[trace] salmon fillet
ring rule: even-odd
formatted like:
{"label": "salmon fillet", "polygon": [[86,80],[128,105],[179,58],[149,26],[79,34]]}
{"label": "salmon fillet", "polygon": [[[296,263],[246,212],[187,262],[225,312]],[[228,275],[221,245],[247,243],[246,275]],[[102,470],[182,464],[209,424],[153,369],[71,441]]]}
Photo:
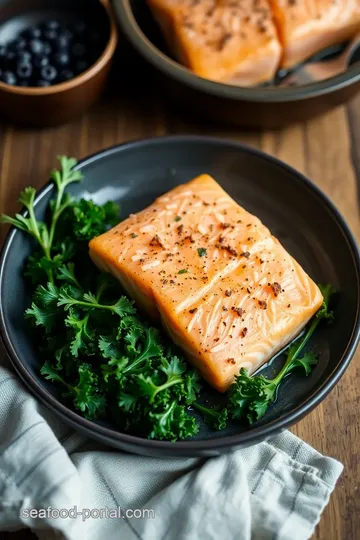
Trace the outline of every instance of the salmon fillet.
{"label": "salmon fillet", "polygon": [[323,299],[318,287],[258,218],[252,215],[240,206],[208,175],[203,175],[158,198],[151,206],[127,219],[113,229],[90,241],[90,256],[101,269],[112,273],[135,300],[153,319],[160,319],[175,343],[182,348],[189,360],[212,386],[222,392],[230,386],[242,367],[253,373],[296,336],[320,307]]}
{"label": "salmon fillet", "polygon": [[172,52],[179,61],[200,76],[214,81],[235,83],[244,86],[250,86],[269,80],[274,76],[280,61],[281,47],[273,20],[269,0],[248,0],[244,1],[224,0],[148,0],[149,5],[162,30]]}
{"label": "salmon fillet", "polygon": [[270,0],[273,8],[275,20],[283,47],[282,66],[289,69],[317,52],[330,46],[351,39],[360,29],[360,0]]}

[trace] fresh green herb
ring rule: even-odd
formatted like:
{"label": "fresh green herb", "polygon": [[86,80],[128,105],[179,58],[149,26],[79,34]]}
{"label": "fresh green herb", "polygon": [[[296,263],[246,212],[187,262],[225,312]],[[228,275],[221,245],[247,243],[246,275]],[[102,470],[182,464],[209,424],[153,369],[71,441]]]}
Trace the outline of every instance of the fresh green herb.
{"label": "fresh green herb", "polygon": [[47,221],[41,222],[36,219],[34,206],[35,190],[28,187],[19,198],[28,211],[28,217],[18,214],[14,219],[3,215],[2,220],[30,234],[35,241],[35,246],[26,264],[25,273],[35,286],[31,304],[24,315],[34,327],[36,339],[40,342],[40,350],[48,359],[41,369],[42,376],[57,385],[64,401],[90,420],[111,415],[116,424],[123,430],[152,438],[175,440],[193,436],[198,432],[198,425],[194,417],[189,414],[187,408],[197,398],[200,391],[199,377],[177,353],[157,329],[149,326],[139,317],[132,301],[122,294],[116,281],[107,275],[99,273],[88,257],[88,240],[104,232],[119,221],[118,208],[113,202],[100,206],[89,200],[76,201],[64,192],[66,186],[82,179],[81,173],[75,170],[76,160],[60,157],[61,170],[51,173],[56,189],[55,200],[50,202]]}
{"label": "fresh green herb", "polygon": [[206,248],[198,248],[197,251],[198,255],[201,257],[207,256],[207,252]]}
{"label": "fresh green herb", "polygon": [[183,274],[188,273],[188,269],[180,269],[182,270],[178,271],[178,274],[181,274],[179,275]]}
{"label": "fresh green herb", "polygon": [[303,357],[299,358],[301,352],[315,331],[321,320],[333,321],[333,314],[329,309],[329,303],[334,290],[330,284],[325,286],[320,286],[324,299],[322,306],[313,319],[304,335],[299,339],[288,349],[287,358],[284,365],[276,377],[272,379],[268,379],[262,375],[250,377],[245,369],[241,369],[240,373],[230,391],[230,397],[229,410],[233,419],[240,419],[246,416],[251,423],[262,418],[271,403],[275,400],[279,386],[283,380],[290,372],[299,367],[304,369],[306,375],[309,375],[313,366],[317,364],[317,359],[315,355],[311,353],[306,353]]}
{"label": "fresh green herb", "polygon": [[174,219],[175,222],[177,222],[181,220],[183,218],[180,216],[176,216]]}
{"label": "fresh green herb", "polygon": [[53,258],[51,253],[53,246],[57,223],[62,214],[73,202],[72,198],[65,190],[71,183],[80,181],[83,177],[81,172],[74,169],[77,162],[72,158],[68,158],[64,156],[59,156],[61,169],[52,171],[51,178],[55,183],[57,191],[55,200],[50,203],[51,218],[49,225],[36,219],[35,214],[34,202],[36,193],[34,188],[28,187],[20,194],[19,201],[26,208],[28,217],[21,214],[16,214],[15,218],[3,215],[1,217],[0,222],[4,223],[8,223],[27,233],[33,237],[41,249],[43,256],[41,263],[47,275],[50,282],[54,283],[53,268],[54,262],[56,268],[56,262]]}
{"label": "fresh green herb", "polygon": [[134,233],[131,234],[131,238],[134,238],[132,239],[137,238],[138,235]]}
{"label": "fresh green herb", "polygon": [[199,411],[202,415],[204,419],[207,424],[211,429],[218,430],[226,429],[228,417],[228,412],[227,408],[209,408],[202,405],[198,403],[194,402],[192,406]]}

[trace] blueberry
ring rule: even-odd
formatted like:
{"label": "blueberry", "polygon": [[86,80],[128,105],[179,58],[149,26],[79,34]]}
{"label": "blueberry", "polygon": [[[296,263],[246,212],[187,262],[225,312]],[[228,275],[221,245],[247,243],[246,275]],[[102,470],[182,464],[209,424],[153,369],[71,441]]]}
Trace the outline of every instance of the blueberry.
{"label": "blueberry", "polygon": [[88,69],[89,65],[90,64],[86,61],[81,60],[77,62],[76,61],[75,67],[76,71],[78,74],[82,73]]}
{"label": "blueberry", "polygon": [[48,56],[38,56],[34,59],[33,63],[35,67],[40,69],[41,68],[46,66],[49,64],[49,60]]}
{"label": "blueberry", "polygon": [[17,67],[16,73],[20,79],[27,79],[31,77],[33,69],[31,65],[27,63],[19,63]]}
{"label": "blueberry", "polygon": [[35,82],[35,86],[40,87],[47,87],[51,86],[51,83],[49,81],[43,80],[39,80]]}
{"label": "blueberry", "polygon": [[40,73],[41,77],[44,81],[48,81],[51,82],[55,80],[57,76],[57,71],[55,67],[51,65],[48,65],[41,68]]}
{"label": "blueberry", "polygon": [[73,79],[75,75],[73,71],[66,69],[65,69],[61,71],[59,75],[59,80],[62,82],[67,81]]}
{"label": "blueberry", "polygon": [[69,65],[69,60],[70,62],[69,55],[65,52],[59,52],[53,56],[53,61],[55,65],[56,66],[61,67],[65,67]]}
{"label": "blueberry", "polygon": [[81,43],[75,43],[72,48],[72,53],[74,56],[79,58],[80,57],[84,56],[85,52],[85,46]]}
{"label": "blueberry", "polygon": [[51,43],[44,42],[43,47],[43,54],[46,55],[50,55],[52,52],[52,48],[50,44]]}
{"label": "blueberry", "polygon": [[32,60],[32,56],[30,52],[26,51],[21,51],[17,54],[17,58],[18,62],[31,63]]}
{"label": "blueberry", "polygon": [[47,31],[56,31],[56,32],[60,29],[60,25],[58,22],[54,20],[49,20],[51,21],[47,21],[43,24],[43,28]]}
{"label": "blueberry", "polygon": [[42,33],[40,28],[36,26],[32,26],[34,27],[30,27],[21,32],[20,36],[27,40],[38,39],[41,37]]}
{"label": "blueberry", "polygon": [[4,60],[4,67],[7,68],[8,71],[12,71],[11,70],[15,63],[16,57],[16,56],[15,52],[11,51],[8,51]]}
{"label": "blueberry", "polygon": [[7,56],[7,52],[8,52],[6,47],[2,46],[0,46],[0,66],[3,66],[5,62]]}
{"label": "blueberry", "polygon": [[8,50],[15,53],[20,51],[26,48],[27,44],[26,40],[20,37],[8,43],[7,46]]}
{"label": "blueberry", "polygon": [[44,54],[44,43],[38,39],[34,39],[29,42],[29,46],[30,52],[36,55],[40,55]]}
{"label": "blueberry", "polygon": [[50,42],[54,42],[57,40],[58,36],[58,32],[54,30],[47,30],[44,34],[44,38]]}
{"label": "blueberry", "polygon": [[71,39],[67,34],[63,33],[63,34],[58,35],[57,39],[54,41],[54,45],[57,50],[59,51],[63,51],[69,48],[69,47],[71,40]]}
{"label": "blueberry", "polygon": [[28,42],[20,37],[14,42],[13,49],[14,51],[19,52],[25,49],[26,49],[27,43]]}
{"label": "blueberry", "polygon": [[17,81],[17,79],[14,73],[10,71],[5,71],[2,75],[2,76],[1,80],[5,83],[9,85],[16,85]]}
{"label": "blueberry", "polygon": [[62,33],[63,36],[69,41],[73,40],[75,36],[74,37],[74,32],[73,32],[68,28],[66,28]]}

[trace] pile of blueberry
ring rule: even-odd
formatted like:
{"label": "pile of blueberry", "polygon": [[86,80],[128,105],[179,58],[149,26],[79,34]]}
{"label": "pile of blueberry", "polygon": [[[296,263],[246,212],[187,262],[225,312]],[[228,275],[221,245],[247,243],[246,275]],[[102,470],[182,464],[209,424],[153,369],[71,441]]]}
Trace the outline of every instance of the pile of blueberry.
{"label": "pile of blueberry", "polygon": [[102,36],[95,32],[84,22],[79,22],[65,26],[54,20],[51,20],[26,29],[15,39],[5,45],[0,45],[0,81],[10,85],[28,87],[45,87],[57,84],[71,79],[88,69],[100,56],[104,48]]}

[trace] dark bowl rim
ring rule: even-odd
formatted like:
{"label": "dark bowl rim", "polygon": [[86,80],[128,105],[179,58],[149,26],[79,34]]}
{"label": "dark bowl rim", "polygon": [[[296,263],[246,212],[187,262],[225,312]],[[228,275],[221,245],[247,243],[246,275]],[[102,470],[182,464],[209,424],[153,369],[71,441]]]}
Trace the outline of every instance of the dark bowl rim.
{"label": "dark bowl rim", "polygon": [[[0,254],[0,333],[8,355],[15,370],[34,395],[67,423],[85,433],[90,437],[120,448],[121,444],[145,449],[154,455],[158,449],[160,455],[166,450],[174,455],[198,455],[212,451],[225,451],[235,447],[248,446],[267,439],[297,422],[316,407],[334,387],[346,371],[354,354],[360,338],[360,255],[356,241],[345,220],[330,199],[314,184],[302,174],[280,160],[252,147],[234,141],[213,137],[190,135],[179,135],[150,138],[127,142],[95,153],[79,161],[77,168],[81,168],[117,153],[135,150],[139,147],[190,143],[199,144],[219,145],[251,154],[286,171],[298,180],[316,197],[323,203],[338,225],[347,243],[353,259],[357,275],[357,310],[352,333],[344,353],[337,366],[329,375],[326,380],[294,409],[280,418],[273,420],[267,424],[241,433],[220,438],[172,442],[146,439],[122,433],[84,418],[64,405],[41,385],[36,377],[31,374],[15,351],[6,327],[2,299],[3,276],[7,262],[7,256],[11,248],[15,235],[20,232],[13,227],[9,230]],[[53,184],[49,182],[38,191],[35,201],[35,206],[53,190]]]}
{"label": "dark bowl rim", "polygon": [[143,33],[136,20],[131,5],[131,0],[119,0],[114,2],[114,7],[123,31],[132,44],[148,62],[167,76],[196,90],[210,95],[231,100],[239,100],[251,102],[270,103],[296,102],[330,94],[356,84],[360,81],[360,62],[356,62],[353,66],[350,66],[346,72],[326,80],[298,87],[280,88],[246,88],[208,80],[196,75],[188,69],[169,57],[155,46]]}
{"label": "dark bowl rim", "polygon": [[104,50],[94,63],[87,69],[72,79],[47,87],[40,88],[36,87],[25,87],[8,85],[0,80],[0,91],[11,95],[30,96],[39,96],[39,97],[61,93],[81,86],[96,76],[112,59],[115,53],[118,42],[118,33],[115,15],[112,7],[108,0],[100,0],[100,3],[104,10],[108,18],[109,28],[108,38]]}

